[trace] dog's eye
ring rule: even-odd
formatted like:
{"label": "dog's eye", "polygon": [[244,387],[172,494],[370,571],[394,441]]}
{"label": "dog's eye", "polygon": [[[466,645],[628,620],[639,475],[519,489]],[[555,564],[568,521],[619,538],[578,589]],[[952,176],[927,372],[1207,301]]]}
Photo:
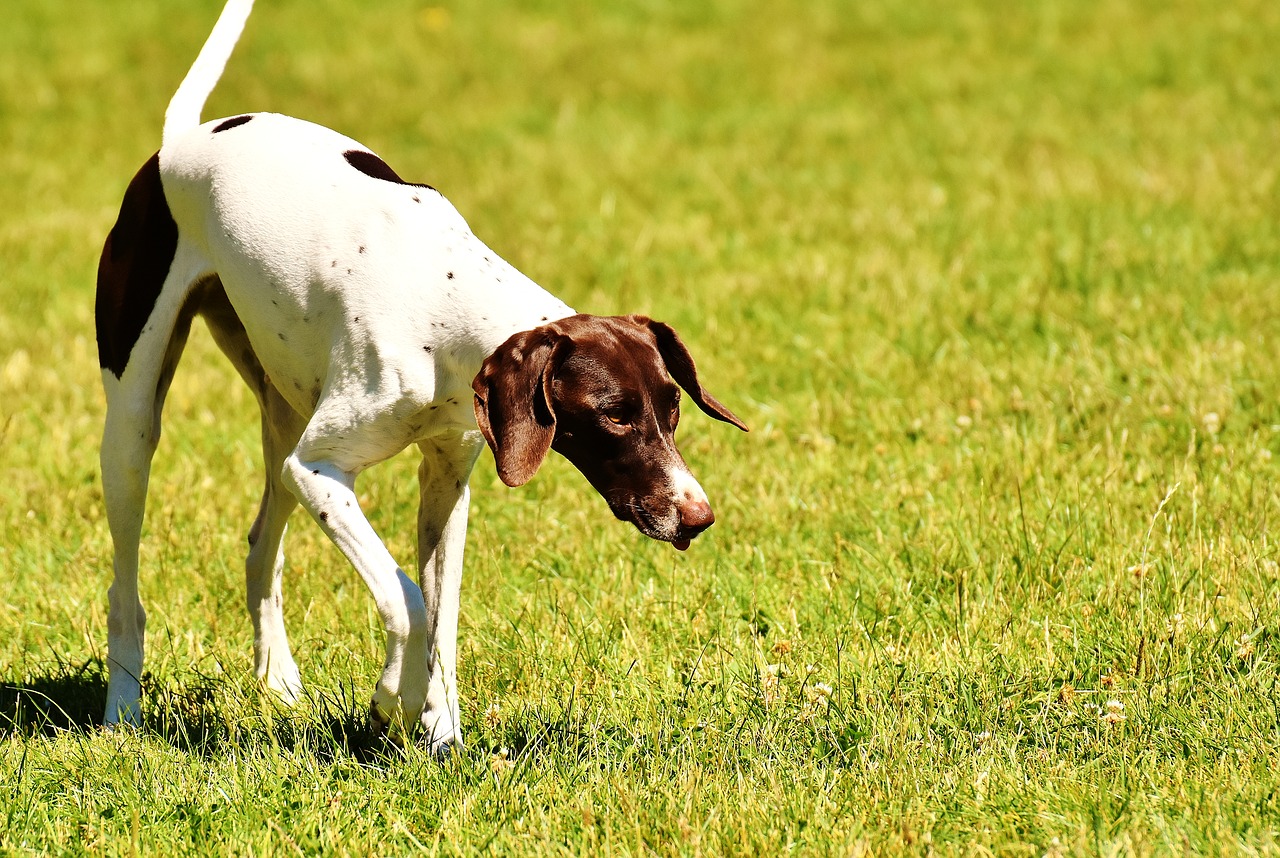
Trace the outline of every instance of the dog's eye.
{"label": "dog's eye", "polygon": [[616,425],[623,426],[628,425],[630,422],[625,412],[616,409],[605,412],[605,417],[612,423]]}

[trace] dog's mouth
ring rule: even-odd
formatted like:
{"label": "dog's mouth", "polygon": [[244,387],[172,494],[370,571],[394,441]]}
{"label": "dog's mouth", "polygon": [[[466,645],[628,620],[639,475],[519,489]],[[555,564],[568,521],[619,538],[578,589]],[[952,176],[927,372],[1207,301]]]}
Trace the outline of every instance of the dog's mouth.
{"label": "dog's mouth", "polygon": [[643,499],[635,497],[615,497],[608,499],[611,510],[619,520],[630,522],[644,535],[657,541],[670,543],[674,548],[682,552],[688,550],[692,542],[708,525],[689,527],[682,525],[680,511],[672,507],[666,516],[657,515],[644,503]]}

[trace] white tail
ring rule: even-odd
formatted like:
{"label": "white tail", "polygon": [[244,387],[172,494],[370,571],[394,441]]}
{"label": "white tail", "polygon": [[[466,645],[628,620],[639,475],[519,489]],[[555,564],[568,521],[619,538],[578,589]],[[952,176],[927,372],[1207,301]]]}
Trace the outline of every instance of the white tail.
{"label": "white tail", "polygon": [[218,20],[196,59],[172,98],[166,111],[162,142],[166,145],[179,134],[199,126],[201,113],[205,103],[220,78],[253,7],[253,0],[228,0]]}

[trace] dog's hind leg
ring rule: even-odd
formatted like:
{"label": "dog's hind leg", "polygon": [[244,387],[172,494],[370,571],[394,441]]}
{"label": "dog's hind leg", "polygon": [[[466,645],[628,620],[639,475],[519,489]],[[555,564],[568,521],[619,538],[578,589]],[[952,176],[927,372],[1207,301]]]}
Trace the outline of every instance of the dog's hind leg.
{"label": "dog's hind leg", "polygon": [[127,189],[118,218],[105,243],[99,265],[95,313],[100,360],[107,407],[100,458],[105,505],[114,549],[114,579],[109,591],[108,638],[109,681],[103,722],[139,724],[141,716],[141,685],[146,617],[138,595],[139,546],[152,458],[159,439],[162,406],[187,337],[194,308],[189,300],[191,289],[207,266],[193,248],[181,243],[161,185],[158,156],[153,156],[137,173]]}
{"label": "dog's hind leg", "polygon": [[147,318],[147,324],[133,344],[127,364],[118,377],[106,366],[102,373],[108,402],[100,457],[104,498],[114,549],[114,579],[109,591],[108,637],[109,678],[104,723],[140,724],[140,702],[146,616],[138,594],[139,546],[152,458],[159,440],[161,415],[164,400],[189,333],[192,311],[178,277],[174,275]]}
{"label": "dog's hind leg", "polygon": [[[140,702],[146,616],[138,594],[139,548],[151,463],[160,436],[160,417],[166,392],[189,332],[191,316],[182,310],[163,328],[157,318],[153,339],[169,334],[156,350],[161,357],[152,365],[134,359],[119,380],[103,372],[108,404],[100,456],[105,506],[114,549],[114,578],[109,590],[108,639],[109,678],[104,723],[140,724]],[[144,339],[139,341],[134,355],[148,345]]]}
{"label": "dog's hind leg", "polygon": [[266,482],[259,511],[249,533],[250,548],[246,561],[246,603],[254,627],[255,672],[262,683],[288,703],[294,703],[302,690],[300,676],[287,638],[282,609],[283,542],[288,520],[298,501],[280,480],[285,457],[294,449],[306,423],[280,395],[268,379],[250,343],[243,325],[221,289],[208,289],[199,309],[218,345],[256,396],[261,411],[263,456]]}

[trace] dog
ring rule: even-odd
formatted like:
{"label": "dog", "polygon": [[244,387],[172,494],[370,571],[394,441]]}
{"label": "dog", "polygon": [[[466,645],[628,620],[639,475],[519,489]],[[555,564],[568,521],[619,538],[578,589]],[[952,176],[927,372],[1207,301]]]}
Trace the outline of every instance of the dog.
{"label": "dog", "polygon": [[[456,666],[458,615],[471,471],[486,441],[506,486],[527,483],[552,449],[574,464],[618,518],[682,551],[715,520],[712,508],[674,443],[682,389],[704,413],[746,431],[746,425],[702,387],[691,355],[671,327],[642,316],[583,316],[527,278],[475,237],[457,210],[431,186],[407,182],[365,146],[321,126],[273,113],[245,114],[201,124],[200,115],[251,13],[252,0],[230,0],[166,111],[161,147],[133,177],[103,249],[97,277],[96,332],[107,405],[101,452],[104,497],[114,552],[108,623],[109,676],[104,725],[140,724],[145,615],[138,593],[138,551],[151,460],[159,440],[161,408],[195,316],[200,316],[260,405],[266,481],[246,560],[247,607],[254,627],[254,665],[261,684],[292,704],[303,688],[282,621],[283,539],[291,512],[300,503],[359,573],[373,596],[386,634],[386,659],[368,711],[372,728],[401,738],[414,734],[439,753],[461,742]],[[414,444],[421,450],[417,581],[401,570],[363,514],[353,488],[358,473]]]}

